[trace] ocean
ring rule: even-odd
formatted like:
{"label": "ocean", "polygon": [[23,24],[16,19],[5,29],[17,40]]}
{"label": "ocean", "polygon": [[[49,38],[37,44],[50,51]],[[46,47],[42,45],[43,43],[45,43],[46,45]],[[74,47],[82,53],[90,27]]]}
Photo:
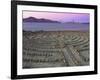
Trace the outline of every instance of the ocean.
{"label": "ocean", "polygon": [[23,30],[28,31],[63,31],[67,30],[72,31],[89,31],[89,24],[83,23],[46,23],[40,22],[42,23],[34,22],[23,22]]}

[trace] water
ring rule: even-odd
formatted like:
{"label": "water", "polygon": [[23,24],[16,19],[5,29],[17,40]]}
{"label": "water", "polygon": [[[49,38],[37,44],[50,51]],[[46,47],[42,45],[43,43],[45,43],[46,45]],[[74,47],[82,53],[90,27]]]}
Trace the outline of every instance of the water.
{"label": "water", "polygon": [[45,31],[59,31],[70,30],[74,30],[85,31],[89,30],[89,24],[83,24],[79,23],[81,24],[75,23],[45,23],[41,22],[43,23],[31,22],[24,22],[23,25],[23,30],[28,31],[42,31],[40,30]]}

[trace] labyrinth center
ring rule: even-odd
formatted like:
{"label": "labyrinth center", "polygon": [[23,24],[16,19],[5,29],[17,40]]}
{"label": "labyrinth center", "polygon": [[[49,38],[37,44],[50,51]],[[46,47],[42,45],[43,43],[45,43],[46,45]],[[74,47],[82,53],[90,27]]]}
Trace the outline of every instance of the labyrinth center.
{"label": "labyrinth center", "polygon": [[84,66],[89,65],[89,32],[83,31],[46,31],[34,32],[24,31],[23,34],[23,68],[35,68],[52,67],[63,67],[67,66],[65,67],[72,66]]}

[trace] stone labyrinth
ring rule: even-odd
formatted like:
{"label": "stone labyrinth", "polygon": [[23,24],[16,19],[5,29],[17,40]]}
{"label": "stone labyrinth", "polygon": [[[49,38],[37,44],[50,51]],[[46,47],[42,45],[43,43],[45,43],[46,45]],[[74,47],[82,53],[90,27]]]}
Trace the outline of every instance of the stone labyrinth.
{"label": "stone labyrinth", "polygon": [[42,32],[32,32],[24,31],[23,34],[23,68],[35,68],[52,67],[57,67],[74,66],[82,66],[89,65],[89,33],[87,32],[71,31],[58,31],[52,32],[54,31]]}

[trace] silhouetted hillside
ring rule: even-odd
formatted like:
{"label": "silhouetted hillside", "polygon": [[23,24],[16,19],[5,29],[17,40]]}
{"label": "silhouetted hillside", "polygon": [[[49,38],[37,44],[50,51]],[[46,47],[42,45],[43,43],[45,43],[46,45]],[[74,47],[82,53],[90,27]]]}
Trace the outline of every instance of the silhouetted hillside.
{"label": "silhouetted hillside", "polygon": [[56,23],[60,23],[60,22],[47,19],[42,18],[38,19],[34,17],[28,17],[30,18],[25,18],[24,17],[23,22],[45,22]]}

